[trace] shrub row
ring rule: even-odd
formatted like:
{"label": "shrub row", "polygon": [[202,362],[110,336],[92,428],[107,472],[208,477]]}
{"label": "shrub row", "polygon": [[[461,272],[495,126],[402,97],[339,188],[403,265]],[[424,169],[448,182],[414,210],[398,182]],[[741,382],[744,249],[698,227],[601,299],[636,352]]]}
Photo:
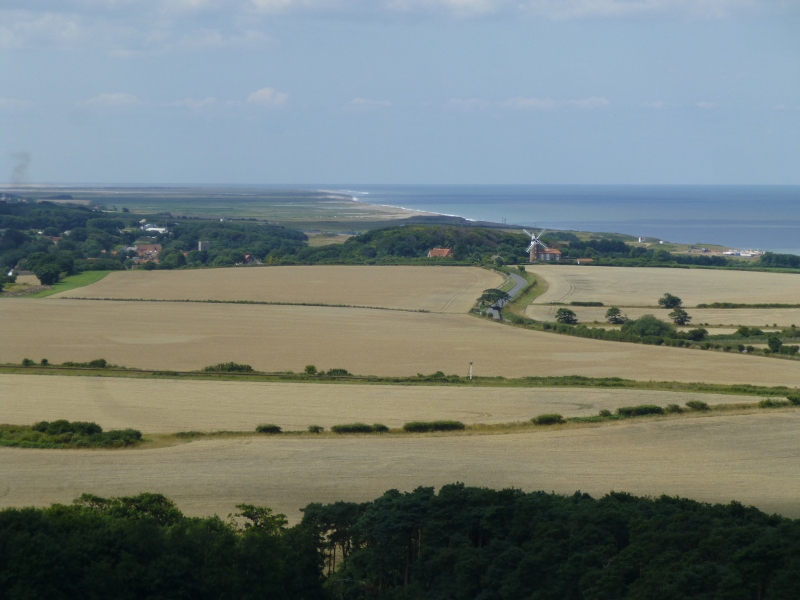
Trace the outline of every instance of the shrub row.
{"label": "shrub row", "polygon": [[347,424],[335,425],[331,427],[331,431],[338,434],[355,433],[383,433],[389,431],[388,427],[382,424],[376,424],[370,425],[363,423],[351,423]]}
{"label": "shrub row", "polygon": [[33,448],[82,448],[99,447],[108,448],[129,446],[141,442],[142,436],[140,431],[131,429],[117,430],[104,432],[101,426],[92,422],[57,420],[52,422],[42,421],[36,423],[32,426],[21,426],[5,424],[0,425],[0,445]]}
{"label": "shrub row", "polygon": [[445,431],[450,431],[463,430],[466,428],[465,424],[459,421],[445,420],[440,420],[436,421],[415,421],[409,422],[403,425],[403,430],[407,432],[413,432],[417,433],[422,432]]}

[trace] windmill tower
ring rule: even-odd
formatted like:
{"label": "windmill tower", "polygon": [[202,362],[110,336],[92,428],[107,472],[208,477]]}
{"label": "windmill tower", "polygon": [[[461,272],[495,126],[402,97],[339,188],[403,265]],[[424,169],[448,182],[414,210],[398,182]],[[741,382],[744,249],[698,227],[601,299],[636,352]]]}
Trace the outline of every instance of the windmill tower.
{"label": "windmill tower", "polygon": [[540,239],[546,229],[544,229],[537,235],[528,231],[523,229],[525,233],[531,236],[531,241],[529,245],[525,250],[530,253],[530,261],[540,260],[545,252],[549,252],[550,250]]}

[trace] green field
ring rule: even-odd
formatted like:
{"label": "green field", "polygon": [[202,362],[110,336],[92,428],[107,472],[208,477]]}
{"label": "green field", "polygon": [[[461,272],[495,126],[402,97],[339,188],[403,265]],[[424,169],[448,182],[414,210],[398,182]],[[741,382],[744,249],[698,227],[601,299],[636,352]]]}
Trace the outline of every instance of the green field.
{"label": "green field", "polygon": [[65,292],[92,284],[104,278],[111,271],[87,271],[76,275],[68,276],[56,284],[50,289],[39,292],[30,296],[34,298],[40,298],[50,296],[61,292]]}

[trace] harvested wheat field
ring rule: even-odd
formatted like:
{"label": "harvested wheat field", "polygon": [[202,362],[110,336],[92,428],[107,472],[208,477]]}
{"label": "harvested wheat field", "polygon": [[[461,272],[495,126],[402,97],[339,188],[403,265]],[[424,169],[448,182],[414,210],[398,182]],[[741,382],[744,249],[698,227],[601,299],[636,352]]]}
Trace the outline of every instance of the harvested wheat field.
{"label": "harvested wheat field", "polygon": [[22,424],[59,419],[96,421],[107,429],[135,428],[147,433],[174,433],[180,431],[212,431],[217,430],[252,431],[258,423],[274,423],[286,430],[303,430],[313,424],[329,427],[336,424],[351,422],[382,423],[393,428],[413,420],[455,419],[466,423],[503,423],[528,420],[537,415],[556,412],[566,416],[584,416],[597,414],[601,410],[641,404],[684,404],[690,400],[701,400],[710,404],[756,402],[757,398],[747,396],[637,390],[542,388],[467,388],[451,386],[413,386],[282,383],[161,380],[61,376],[0,375],[0,422]]}
{"label": "harvested wheat field", "polygon": [[239,502],[265,505],[298,520],[300,508],[311,502],[366,501],[391,488],[409,491],[419,486],[438,486],[458,480],[472,486],[504,487],[572,493],[577,490],[597,496],[617,489],[640,495],[678,495],[704,501],[726,503],[734,499],[767,511],[800,518],[800,447],[797,443],[800,412],[789,410],[748,415],[650,420],[599,427],[500,435],[460,436],[353,436],[313,438],[252,438],[201,440],[178,446],[149,450],[96,451],[0,448],[0,506],[46,505],[55,502],[69,502],[85,491],[107,497],[158,491],[174,499],[183,510],[192,515],[229,514]]}
{"label": "harvested wheat field", "polygon": [[[707,323],[711,325],[734,326],[733,332],[738,325],[762,327],[789,327],[793,324],[800,326],[800,309],[705,309],[689,308],[687,311],[692,318],[691,326]],[[576,315],[579,321],[584,323],[605,322],[605,314],[610,305],[602,307],[569,307]],[[526,307],[525,313],[529,318],[545,321],[555,321],[555,312],[561,307],[557,305],[549,305],[533,304]],[[624,314],[633,319],[637,318],[645,314],[652,314],[666,322],[670,322],[669,309],[632,307],[621,309]],[[715,330],[714,334],[723,333]]]}
{"label": "harvested wheat field", "polygon": [[113,272],[92,285],[58,294],[52,297],[128,299],[246,301],[365,306],[438,312],[468,312],[484,289],[495,287],[503,281],[501,276],[488,270],[471,267],[381,266],[290,266],[286,267],[200,269],[179,271],[148,271],[142,270]]}
{"label": "harvested wheat field", "polygon": [[465,315],[404,312],[350,308],[66,300],[9,299],[2,301],[3,317],[0,321],[0,363],[19,363],[23,358],[48,359],[52,362],[85,361],[101,357],[114,364],[151,369],[195,370],[211,364],[233,361],[266,371],[301,370],[310,363],[322,369],[341,368],[362,375],[410,375],[440,371],[466,375],[470,361],[474,361],[476,375],[530,376],[557,375],[612,376],[643,380],[701,381],[727,384],[800,386],[800,361],[593,340],[519,329]]}
{"label": "harvested wheat field", "polygon": [[598,267],[586,266],[532,266],[526,270],[546,280],[548,287],[547,291],[536,299],[536,303],[584,301],[601,301],[607,306],[657,306],[657,300],[667,292],[682,298],[684,306],[691,307],[700,303],[731,302],[748,304],[761,303],[779,303],[796,304],[800,298],[800,274],[712,270],[706,269]]}

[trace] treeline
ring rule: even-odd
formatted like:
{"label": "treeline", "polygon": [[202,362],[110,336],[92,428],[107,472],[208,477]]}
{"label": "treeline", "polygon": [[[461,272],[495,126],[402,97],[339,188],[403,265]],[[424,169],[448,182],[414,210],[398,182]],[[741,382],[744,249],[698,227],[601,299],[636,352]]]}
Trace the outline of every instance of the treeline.
{"label": "treeline", "polygon": [[231,517],[186,518],[168,498],[155,494],[108,499],[86,494],[69,506],[0,510],[0,598],[12,600],[32,598],[226,598],[325,599],[450,600],[535,598],[543,600],[582,599],[616,600],[689,598],[743,600],[790,600],[800,596],[800,522],[736,504],[712,505],[674,497],[644,498],[614,492],[598,500],[580,492],[570,496],[507,489],[499,491],[456,484],[404,493],[393,490],[368,503],[308,504],[298,525],[288,527],[285,517],[258,506],[240,505]]}

